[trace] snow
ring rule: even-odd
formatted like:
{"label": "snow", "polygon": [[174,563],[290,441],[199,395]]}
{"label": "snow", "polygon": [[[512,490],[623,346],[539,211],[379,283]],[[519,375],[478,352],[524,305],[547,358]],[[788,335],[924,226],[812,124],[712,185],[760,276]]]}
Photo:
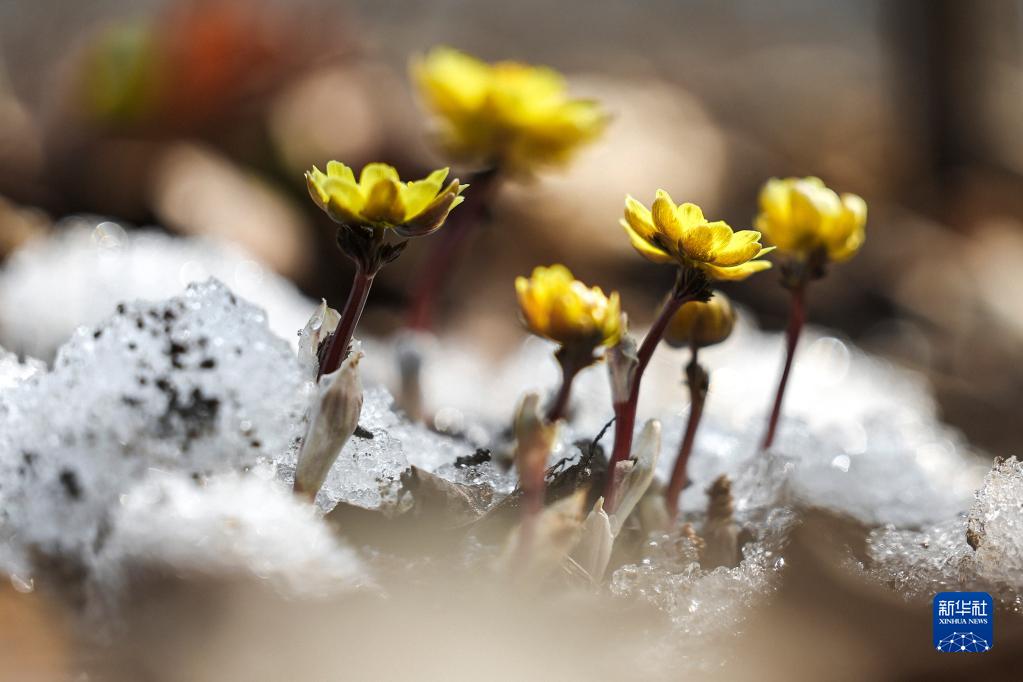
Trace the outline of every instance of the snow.
{"label": "snow", "polygon": [[53,358],[57,350],[80,326],[93,326],[105,319],[119,302],[129,300],[162,300],[181,293],[188,284],[215,277],[227,284],[238,295],[266,309],[271,329],[279,336],[297,344],[297,332],[303,327],[315,304],[302,296],[290,282],[272,272],[232,243],[201,238],[177,238],[155,231],[125,231],[119,224],[99,218],[75,216],[60,224],[52,237],[32,241],[13,253],[0,272],[0,344],[11,350],[47,361]]}
{"label": "snow", "polygon": [[154,469],[177,471],[194,477],[241,469],[283,456],[300,436],[312,386],[289,345],[267,329],[265,313],[235,296],[222,284],[213,281],[189,287],[185,294],[160,303],[126,303],[95,329],[80,328],[58,354],[52,372],[40,373],[4,392],[0,408],[0,478],[7,521],[21,541],[54,553],[73,552],[87,557],[101,549],[109,511],[128,487]]}
{"label": "snow", "polygon": [[1023,605],[1023,464],[1014,457],[994,464],[968,512],[919,530],[898,528],[892,524],[877,530],[870,535],[868,573],[910,599],[930,600],[937,591],[988,590],[997,599],[1017,610]]}
{"label": "snow", "polygon": [[[864,353],[850,343],[810,327],[801,341],[774,450],[789,473],[785,491],[806,505],[826,507],[870,523],[918,524],[943,519],[967,507],[987,468],[958,432],[941,423],[931,392],[919,376]],[[781,335],[761,332],[740,317],[733,336],[721,345],[702,350],[700,358],[711,374],[706,408],[692,455],[690,477],[694,482],[682,496],[682,510],[694,511],[704,504],[703,490],[721,473],[733,475],[765,462],[759,447],[783,352]],[[513,355],[497,365],[461,338],[446,337],[422,345],[424,402],[439,421],[454,422],[467,439],[487,447],[495,444],[477,433],[494,433],[510,424],[510,407],[529,389],[552,393],[561,379],[551,343],[528,336]],[[637,425],[652,417],[662,421],[664,452],[659,461],[659,477],[667,480],[684,430],[688,409],[688,391],[682,381],[688,353],[661,344],[644,376]],[[606,365],[600,363],[581,372],[574,385],[570,428],[564,429],[552,457],[575,456],[574,439],[593,439],[612,416]],[[396,385],[392,343],[367,341],[365,367],[370,381]],[[611,428],[600,442],[607,449],[614,435]]]}
{"label": "snow", "polygon": [[95,568],[98,582],[115,595],[129,579],[126,574],[141,568],[156,569],[169,567],[178,575],[246,575],[270,582],[286,594],[320,598],[369,584],[363,564],[353,550],[341,544],[311,506],[302,502],[267,469],[244,474],[232,473],[212,477],[202,485],[179,473],[153,472],[123,495],[111,518],[112,530]]}

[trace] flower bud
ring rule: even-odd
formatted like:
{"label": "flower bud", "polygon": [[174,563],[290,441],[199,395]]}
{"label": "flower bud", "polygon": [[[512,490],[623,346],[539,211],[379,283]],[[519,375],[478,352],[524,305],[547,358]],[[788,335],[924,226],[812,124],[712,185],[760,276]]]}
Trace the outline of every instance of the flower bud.
{"label": "flower bud", "polygon": [[721,291],[716,291],[708,302],[691,301],[683,304],[669,322],[664,338],[672,347],[706,347],[726,340],[733,330],[735,319],[734,310],[729,299]]}

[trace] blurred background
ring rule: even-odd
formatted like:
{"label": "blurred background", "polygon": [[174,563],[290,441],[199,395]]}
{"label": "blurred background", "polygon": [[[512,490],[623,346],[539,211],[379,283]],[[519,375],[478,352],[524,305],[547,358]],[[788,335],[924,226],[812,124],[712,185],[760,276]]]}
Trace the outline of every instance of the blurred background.
{"label": "blurred background", "polygon": [[[599,0],[554,7],[545,2],[398,2],[111,0],[82,3],[13,0],[0,4],[0,257],[53,229],[53,221],[82,212],[184,235],[211,234],[233,240],[311,295],[343,304],[349,281],[348,265],[332,246],[333,228],[306,197],[301,171],[335,157],[351,165],[382,159],[413,175],[441,164],[407,78],[408,58],[437,44],[449,44],[488,59],[509,58],[552,65],[568,74],[573,92],[600,99],[615,118],[604,139],[583,152],[572,166],[527,185],[506,185],[496,201],[493,224],[478,233],[444,300],[442,326],[476,335],[497,353],[514,327],[512,278],[536,265],[563,260],[585,281],[622,290],[626,308],[637,325],[648,321],[671,273],[636,259],[616,225],[625,192],[649,199],[659,186],[740,228],[751,225],[758,186],[768,176],[815,174],[840,191],[859,192],[870,204],[867,245],[859,257],[835,271],[811,291],[811,319],[930,377],[947,419],[995,454],[1009,454],[1019,432],[1013,419],[1023,392],[1023,273],[1023,51],[1023,3],[930,1],[730,2],[705,1],[622,3]],[[429,244],[419,239],[398,267],[387,268],[371,298],[366,327],[385,332],[400,322],[406,283]],[[727,288],[769,328],[781,328],[787,300],[772,274]]]}
{"label": "blurred background", "polygon": [[[294,282],[308,296],[343,305],[350,279],[349,265],[333,246],[334,227],[308,199],[301,172],[334,157],[356,167],[375,159],[397,165],[404,178],[442,165],[406,75],[409,57],[442,43],[488,58],[545,63],[567,73],[573,93],[600,99],[615,118],[605,137],[564,170],[525,184],[507,184],[496,199],[493,222],[477,233],[443,300],[440,327],[471,337],[496,356],[518,339],[512,278],[539,264],[565,261],[583,281],[622,291],[624,306],[638,327],[648,322],[672,275],[668,268],[654,268],[634,254],[617,225],[626,192],[648,201],[659,186],[740,228],[752,224],[759,185],[770,176],[817,174],[835,189],[864,195],[870,207],[867,243],[860,255],[811,288],[810,320],[929,377],[946,420],[994,455],[1018,454],[1023,373],[1023,1],[901,0],[612,2],[466,1],[188,0],[7,0],[0,4],[0,263],[33,241],[52,238],[62,219],[82,213],[181,236],[208,235],[237,242],[262,264]],[[383,335],[401,325],[408,280],[430,244],[421,239],[378,279],[363,323]],[[783,328],[787,299],[773,272],[725,288],[769,329]]]}

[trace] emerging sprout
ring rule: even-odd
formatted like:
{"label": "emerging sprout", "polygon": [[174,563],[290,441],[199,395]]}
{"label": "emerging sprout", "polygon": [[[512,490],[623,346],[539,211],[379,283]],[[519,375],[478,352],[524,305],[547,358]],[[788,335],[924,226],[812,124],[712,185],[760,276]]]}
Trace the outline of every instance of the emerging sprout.
{"label": "emerging sprout", "polygon": [[760,194],[760,213],[756,220],[757,227],[763,231],[766,238],[791,258],[782,268],[782,283],[790,292],[791,298],[789,323],[786,332],[786,357],[762,446],[766,450],[773,444],[786,388],[800,334],[806,318],[805,303],[806,289],[810,281],[824,277],[828,263],[845,261],[857,253],[864,241],[867,212],[866,202],[858,195],[847,193],[839,195],[815,177],[768,180]]}
{"label": "emerging sprout", "polygon": [[509,174],[530,176],[538,167],[564,165],[577,149],[598,137],[605,128],[608,118],[599,105],[593,101],[569,98],[563,77],[552,69],[508,61],[489,64],[449,47],[437,47],[411,64],[413,77],[423,99],[440,121],[444,146],[453,157],[488,166],[494,166]]}
{"label": "emerging sprout", "polygon": [[539,409],[540,398],[537,393],[528,393],[522,399],[516,411],[513,430],[516,438],[514,461],[518,471],[520,487],[523,493],[523,516],[519,538],[520,552],[524,555],[529,553],[533,537],[534,524],[543,507],[545,492],[544,478],[545,466],[557,436],[558,424],[547,422],[542,416]]}
{"label": "emerging sprout", "polygon": [[582,524],[580,541],[573,550],[570,558],[594,583],[598,583],[602,580],[611,556],[615,537],[612,531],[610,519],[603,508],[603,497],[598,499]]}
{"label": "emerging sprout", "polygon": [[560,265],[535,268],[530,278],[517,277],[515,285],[524,324],[532,333],[562,345],[556,353],[563,375],[562,387],[548,411],[547,418],[550,422],[561,418],[568,403],[572,382],[579,371],[596,361],[595,350],[601,346],[613,346],[617,344],[622,333],[623,323],[618,292],[613,292],[607,297],[599,287],[590,288],[574,278],[567,267]]}
{"label": "emerging sprout", "polygon": [[319,392],[310,417],[309,425],[296,466],[294,485],[295,492],[314,500],[336,458],[357,427],[363,403],[363,394],[357,366],[363,355],[361,351],[355,350],[344,362],[339,370],[324,376],[318,387]]}
{"label": "emerging sprout", "polygon": [[[624,218],[620,221],[634,248],[647,259],[659,263],[671,263],[678,267],[676,282],[668,298],[637,353],[637,363],[628,396],[623,400],[615,399],[615,438],[608,472],[614,472],[616,464],[627,458],[631,450],[640,385],[643,373],[674,315],[685,304],[692,301],[706,302],[711,298],[710,280],[741,280],[772,266],[769,262],[757,259],[771,251],[773,247],[764,248],[760,243],[761,234],[754,230],[735,231],[724,221],[708,222],[700,208],[691,202],[677,206],[666,192],[658,190],[651,211],[630,196],[626,198]],[[615,511],[616,496],[614,475],[607,475],[605,483],[606,506],[610,513]]]}
{"label": "emerging sprout", "polygon": [[347,352],[376,274],[386,264],[397,258],[406,245],[406,241],[388,242],[387,234],[392,232],[400,237],[416,237],[432,233],[441,227],[451,210],[463,201],[461,194],[466,187],[456,179],[443,186],[449,170],[441,168],[420,181],[402,183],[395,169],[382,163],[371,163],[364,167],[357,182],[352,169],[337,161],[330,161],[325,174],[315,167],[305,175],[310,195],[315,203],[340,225],[337,235],[338,247],[355,263],[356,271],[352,289],[335,332],[331,335],[319,368],[319,376],[335,371]]}
{"label": "emerging sprout", "polygon": [[709,388],[709,375],[698,360],[698,349],[722,342],[729,336],[734,326],[734,311],[728,298],[722,292],[715,292],[708,302],[691,301],[683,305],[670,321],[664,339],[674,347],[690,347],[690,360],[685,369],[686,380],[690,391],[690,410],[686,428],[665,495],[666,509],[672,520],[677,514],[679,496],[687,484],[687,464],[690,457]]}

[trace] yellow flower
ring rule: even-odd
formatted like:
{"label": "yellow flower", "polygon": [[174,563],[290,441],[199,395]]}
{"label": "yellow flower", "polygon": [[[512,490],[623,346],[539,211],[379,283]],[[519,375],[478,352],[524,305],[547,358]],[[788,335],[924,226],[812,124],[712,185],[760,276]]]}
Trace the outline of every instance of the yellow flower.
{"label": "yellow flower", "polygon": [[515,62],[486,63],[452,48],[438,47],[412,63],[412,75],[425,102],[441,120],[444,143],[450,153],[458,158],[497,166],[507,173],[529,176],[538,167],[563,165],[580,146],[597,138],[607,124],[607,116],[595,101],[568,98],[564,78],[554,70]]}
{"label": "yellow flower", "polygon": [[755,273],[772,267],[769,261],[755,259],[770,252],[774,247],[764,248],[760,243],[760,233],[753,230],[733,231],[729,225],[722,221],[707,222],[700,207],[690,203],[676,205],[665,190],[658,190],[651,211],[629,195],[626,199],[625,216],[620,222],[626,231],[634,248],[647,259],[659,263],[672,263],[701,270],[714,280],[742,280]]}
{"label": "yellow flower", "polygon": [[830,189],[817,177],[770,179],[761,190],[759,201],[761,209],[756,221],[756,227],[763,232],[766,239],[783,251],[792,252],[806,256],[816,251],[823,251],[829,261],[838,262],[851,258],[860,248],[864,241],[867,206],[864,200],[857,195],[848,193],[840,195]]}
{"label": "yellow flower", "polygon": [[436,230],[442,225],[450,211],[465,199],[460,195],[468,185],[461,185],[456,178],[445,187],[443,183],[449,173],[447,168],[434,171],[426,179],[403,183],[393,167],[380,163],[366,164],[357,182],[353,170],[340,162],[329,161],[326,174],[315,167],[305,175],[310,196],[334,221],[351,226],[359,225],[393,229],[402,236],[411,237],[426,235]]}
{"label": "yellow flower", "polygon": [[722,292],[716,291],[708,302],[691,301],[683,304],[670,321],[665,333],[665,340],[674,347],[684,347],[688,346],[705,347],[719,343],[727,339],[733,330],[735,319],[734,311],[730,301]]}
{"label": "yellow flower", "polygon": [[622,317],[618,292],[613,292],[607,297],[599,287],[590,288],[574,278],[567,267],[561,264],[535,268],[530,278],[519,277],[514,281],[524,322],[531,332],[565,346],[594,348],[599,345],[610,347],[617,344],[622,332]]}

